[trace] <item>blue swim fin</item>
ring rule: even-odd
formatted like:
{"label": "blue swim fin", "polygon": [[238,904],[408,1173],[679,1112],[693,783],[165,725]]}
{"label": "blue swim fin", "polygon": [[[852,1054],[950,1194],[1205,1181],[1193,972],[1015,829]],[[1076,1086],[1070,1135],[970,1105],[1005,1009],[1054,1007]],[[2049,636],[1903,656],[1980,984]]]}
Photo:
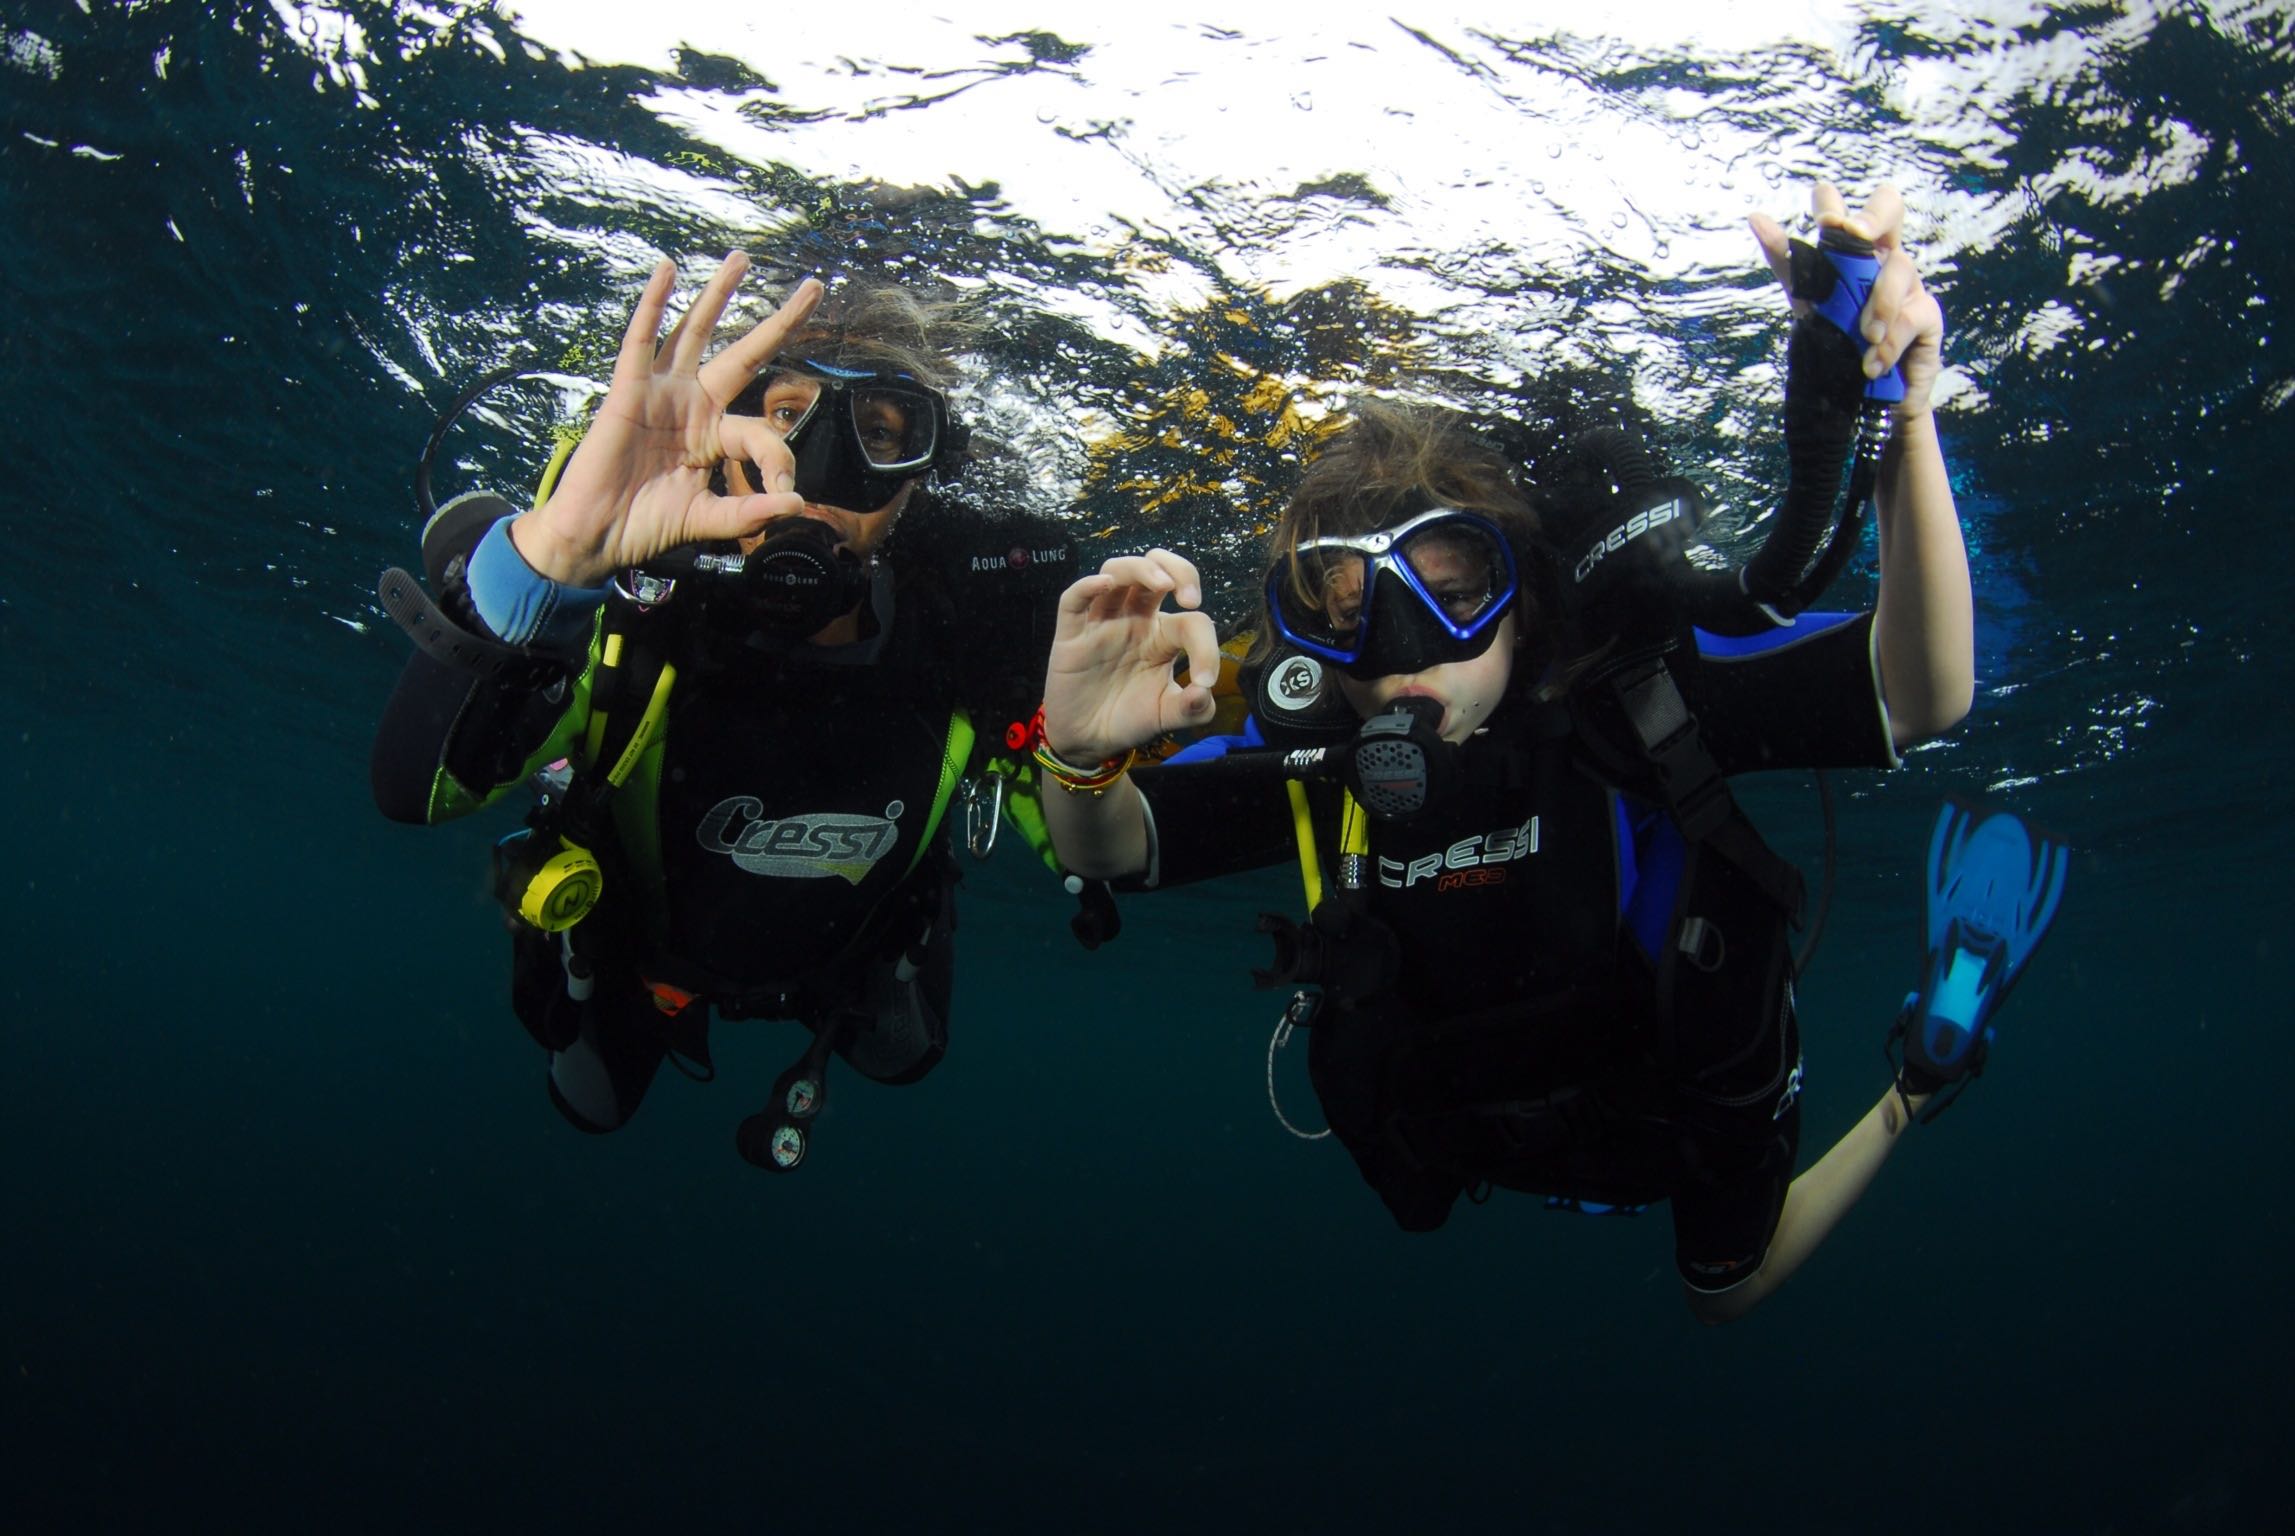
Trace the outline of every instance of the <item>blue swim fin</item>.
{"label": "blue swim fin", "polygon": [[1909,1093],[1935,1093],[1950,1086],[1955,1092],[1931,1106],[1923,1118],[1934,1118],[1966,1082],[1982,1072],[1995,1029],[1991,1019],[2057,914],[2068,870],[2069,851],[2059,839],[2033,832],[2012,814],[1947,802],[1932,833],[1928,863],[1927,951],[1921,987],[1909,996],[1887,1039],[1893,1061],[1901,1045],[1900,1085]]}

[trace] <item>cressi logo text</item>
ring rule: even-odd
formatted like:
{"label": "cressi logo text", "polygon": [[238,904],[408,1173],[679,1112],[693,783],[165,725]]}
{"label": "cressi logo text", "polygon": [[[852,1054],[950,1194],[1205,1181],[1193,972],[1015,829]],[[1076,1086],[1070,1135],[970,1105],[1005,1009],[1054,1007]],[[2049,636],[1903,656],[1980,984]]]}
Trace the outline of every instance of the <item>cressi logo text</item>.
{"label": "cressi logo text", "polygon": [[1669,525],[1685,512],[1679,498],[1664,504],[1637,512],[1592,545],[1574,568],[1574,583],[1583,583],[1600,562],[1626,545],[1652,531]]}
{"label": "cressi logo text", "polygon": [[751,796],[730,796],[709,809],[696,828],[697,842],[706,850],[727,855],[743,872],[766,877],[840,877],[857,886],[896,843],[903,802],[890,803],[883,817],[824,811],[764,820],[762,802]]}

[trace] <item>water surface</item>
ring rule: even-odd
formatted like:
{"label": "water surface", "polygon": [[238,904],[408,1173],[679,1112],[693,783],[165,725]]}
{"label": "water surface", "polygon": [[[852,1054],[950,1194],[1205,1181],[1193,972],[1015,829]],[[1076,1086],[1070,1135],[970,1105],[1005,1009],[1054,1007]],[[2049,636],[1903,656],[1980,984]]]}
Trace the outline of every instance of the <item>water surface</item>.
{"label": "water surface", "polygon": [[[2281,1305],[2287,816],[2272,792],[2289,738],[2272,516],[2288,476],[2284,242],[2295,59],[2282,6],[1786,5],[1571,7],[1072,21],[996,4],[750,16],[719,6],[0,2],[0,368],[16,487],[0,505],[6,954],[6,1445],[17,1502],[40,1528],[973,1528],[1346,1530],[1503,1520],[1537,1532],[1726,1528],[2180,1532],[2266,1525],[2291,1351]],[[1250,913],[1292,901],[1287,878],[1130,904],[1119,943],[1087,957],[1037,871],[1005,852],[968,877],[957,1050],[926,1086],[841,1089],[818,1162],[775,1182],[730,1155],[731,1127],[796,1047],[778,1032],[729,1033],[717,1086],[665,1081],[625,1134],[577,1138],[547,1108],[532,1048],[508,1017],[479,826],[410,833],[374,818],[362,758],[404,644],[373,601],[375,572],[412,555],[411,463],[441,403],[483,370],[532,351],[557,377],[498,399],[454,437],[441,482],[523,487],[550,427],[579,409],[648,267],[750,249],[763,291],[811,271],[931,274],[971,295],[986,324],[964,403],[999,450],[965,494],[1076,519],[1111,550],[1167,542],[1201,554],[1232,623],[1254,546],[1319,420],[1369,390],[1508,415],[1528,456],[1585,419],[1631,418],[1725,507],[1716,540],[1743,550],[1777,482],[1782,308],[1743,217],[1798,214],[1816,175],[1905,188],[1911,239],[1952,323],[1943,427],[1978,578],[1981,691],[1969,722],[1893,775],[1845,778],[1841,895],[1809,984],[1812,1149],[1859,1115],[1884,1082],[1876,1038],[1913,972],[1920,841],[1939,795],[1984,795],[2066,833],[2082,850],[2064,922],[2015,1000],[1992,1074],[1912,1146],[1790,1292],[1731,1330],[1698,1330],[1675,1299],[1665,1221],[1576,1221],[1500,1200],[1422,1241],[1395,1234],[1335,1151],[1292,1143],[1268,1115]],[[1793,781],[1748,790],[1781,847],[1815,851],[1811,798]],[[1869,600],[1869,559],[1835,596]]]}

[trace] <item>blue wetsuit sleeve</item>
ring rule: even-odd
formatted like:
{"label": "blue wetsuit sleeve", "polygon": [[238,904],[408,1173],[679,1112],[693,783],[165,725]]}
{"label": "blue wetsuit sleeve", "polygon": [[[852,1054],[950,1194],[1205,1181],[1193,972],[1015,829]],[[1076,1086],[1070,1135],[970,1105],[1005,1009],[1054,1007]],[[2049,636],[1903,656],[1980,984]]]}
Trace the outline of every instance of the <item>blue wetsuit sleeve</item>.
{"label": "blue wetsuit sleeve", "polygon": [[1794,649],[1869,617],[1863,612],[1810,612],[1801,613],[1791,623],[1745,636],[1718,635],[1701,629],[1694,631],[1697,650],[1701,657],[1719,661],[1739,660],[1775,654]]}
{"label": "blue wetsuit sleeve", "polygon": [[1165,765],[1179,765],[1213,760],[1224,756],[1230,751],[1264,747],[1266,743],[1255,716],[1247,716],[1241,733],[1208,736],[1191,743],[1165,760]]}
{"label": "blue wetsuit sleeve", "polygon": [[1720,637],[1697,631],[1694,656],[1677,652],[1676,672],[1686,701],[1698,718],[1701,740],[1725,774],[1779,768],[1892,767],[1899,762],[1891,737],[1872,645],[1872,614],[1803,613],[1791,625],[1748,638]]}
{"label": "blue wetsuit sleeve", "polygon": [[506,643],[570,657],[579,655],[589,640],[595,616],[610,592],[607,586],[587,589],[563,585],[535,571],[519,552],[509,534],[511,517],[496,521],[472,553],[465,572],[474,613],[496,637]]}

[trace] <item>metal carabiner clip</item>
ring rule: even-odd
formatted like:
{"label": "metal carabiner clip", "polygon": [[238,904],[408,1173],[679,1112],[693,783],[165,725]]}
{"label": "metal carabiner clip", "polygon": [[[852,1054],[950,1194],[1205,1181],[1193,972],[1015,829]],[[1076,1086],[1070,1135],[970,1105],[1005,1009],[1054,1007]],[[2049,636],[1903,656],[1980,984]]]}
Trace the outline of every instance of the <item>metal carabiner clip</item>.
{"label": "metal carabiner clip", "polygon": [[1318,1132],[1305,1132],[1290,1120],[1282,1107],[1275,1080],[1275,1065],[1277,1053],[1288,1045],[1295,1030],[1311,1026],[1319,1015],[1324,1001],[1321,993],[1302,988],[1294,991],[1270,1038],[1266,1061],[1266,1081],[1269,1103],[1277,1120],[1288,1133],[1301,1140],[1314,1141],[1328,1138],[1332,1133],[1329,1126]]}
{"label": "metal carabiner clip", "polygon": [[975,858],[984,860],[990,856],[998,836],[1006,788],[1005,775],[991,772],[963,781],[961,787],[966,810],[965,844]]}

